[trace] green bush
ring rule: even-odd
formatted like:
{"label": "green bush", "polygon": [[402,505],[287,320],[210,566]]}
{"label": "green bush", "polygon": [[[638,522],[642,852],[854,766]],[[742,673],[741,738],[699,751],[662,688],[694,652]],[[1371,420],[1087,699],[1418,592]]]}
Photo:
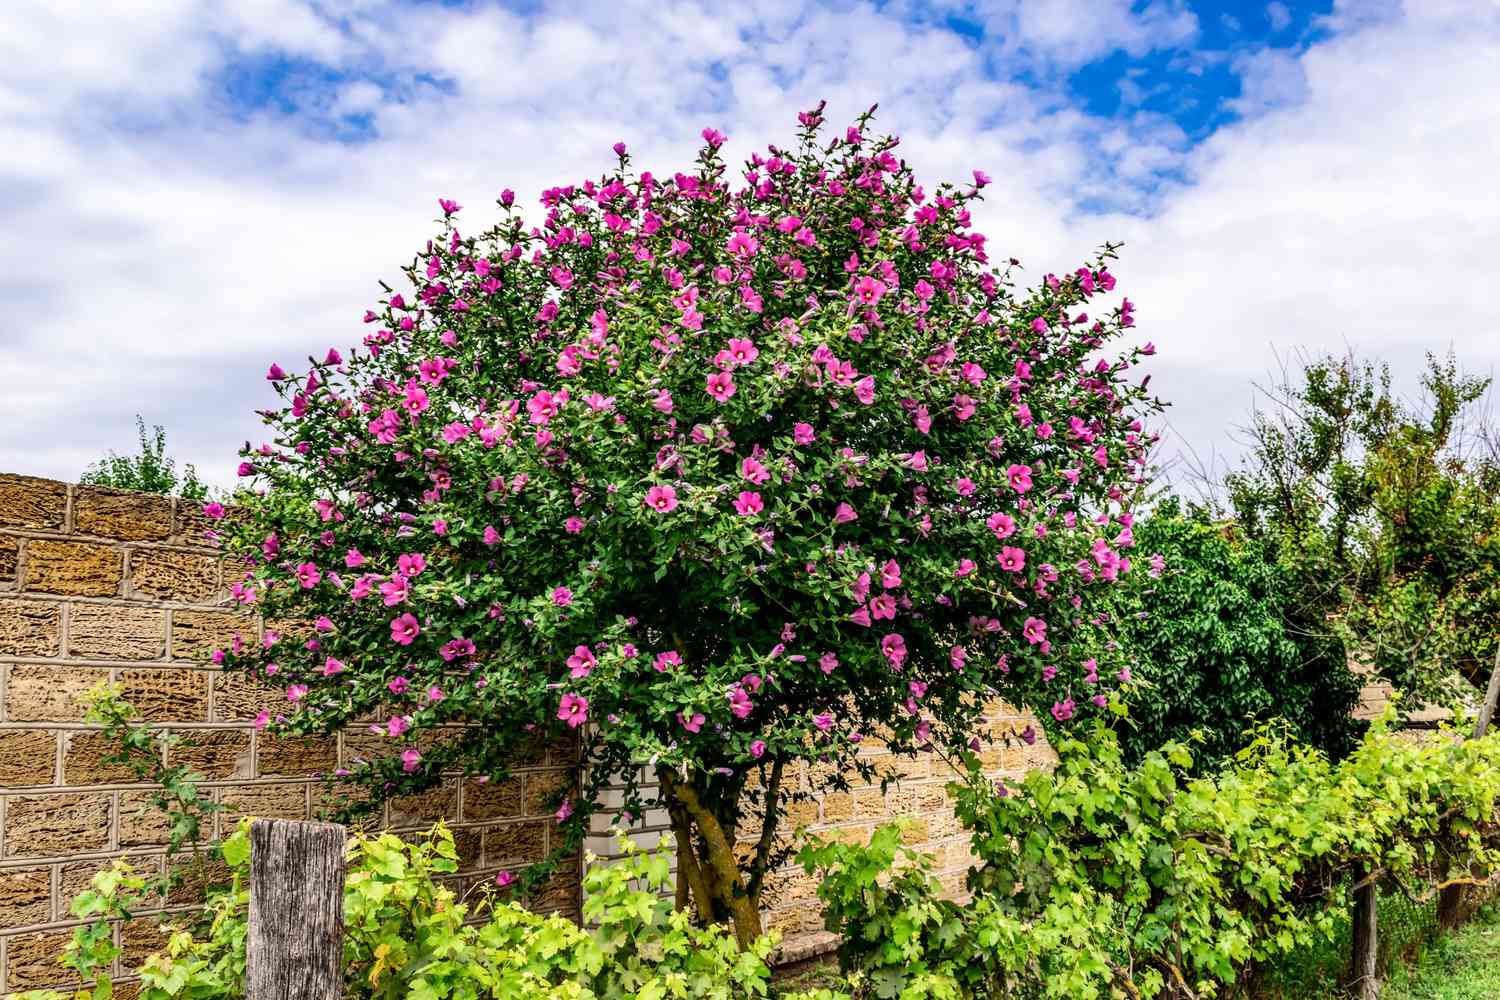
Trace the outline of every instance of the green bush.
{"label": "green bush", "polygon": [[[584,928],[560,915],[544,916],[481,895],[477,902],[458,898],[442,881],[459,869],[452,834],[440,823],[426,838],[411,843],[391,834],[356,837],[351,841],[344,898],[344,997],[426,1000],[491,997],[576,1000],[769,997],[769,955],[777,939],[763,935],[743,951],[723,925],[698,927],[662,893],[670,868],[665,852],[639,852],[626,843],[626,858],[611,865],[589,865],[584,878]],[[139,970],[139,1000],[242,998],[245,994],[249,848],[248,821],[222,845],[231,883],[211,899],[201,932],[172,928],[164,950],[147,958]],[[111,996],[111,984],[102,971],[116,955],[106,922],[79,929],[60,961],[95,981],[94,988],[76,993],[75,1000]],[[117,918],[128,915],[128,898],[148,882],[119,861],[74,902],[75,916]],[[64,1000],[56,991],[21,993],[20,1000]]]}
{"label": "green bush", "polygon": [[1224,760],[1247,743],[1250,726],[1277,718],[1284,719],[1298,738],[1336,758],[1351,749],[1356,729],[1349,716],[1361,683],[1347,667],[1345,648],[1319,610],[1301,600],[1297,579],[1257,542],[1238,535],[1232,526],[1215,523],[1201,510],[1183,511],[1173,500],[1134,525],[1138,551],[1162,554],[1166,568],[1157,578],[1137,573],[1117,590],[1117,636],[1125,652],[1135,658],[1135,677],[1151,687],[1149,696],[1131,701],[1130,728],[1119,735],[1127,761],[1136,762],[1169,741],[1189,742],[1194,730],[1201,734],[1195,750],[1204,766]]}
{"label": "green bush", "polygon": [[1224,996],[1225,988],[1250,982],[1284,957],[1337,934],[1360,872],[1376,872],[1382,883],[1428,899],[1445,877],[1490,878],[1500,860],[1494,796],[1500,789],[1500,738],[1420,745],[1388,735],[1382,722],[1340,763],[1267,728],[1221,772],[1190,778],[1191,754],[1172,744],[1129,768],[1113,735],[1099,728],[1088,741],[1063,740],[1056,773],[1031,772],[1019,785],[994,787],[978,778],[958,789],[957,808],[979,860],[968,881],[974,897],[962,906],[945,900],[925,858],[902,844],[895,828],[882,829],[867,848],[823,843],[803,851],[804,866],[819,873],[829,927],[845,938],[841,954],[857,996],[1068,997]]}

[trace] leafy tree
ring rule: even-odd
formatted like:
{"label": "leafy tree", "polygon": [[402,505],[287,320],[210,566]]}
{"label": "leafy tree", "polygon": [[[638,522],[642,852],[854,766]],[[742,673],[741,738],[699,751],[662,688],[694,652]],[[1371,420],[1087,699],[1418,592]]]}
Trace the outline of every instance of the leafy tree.
{"label": "leafy tree", "polygon": [[86,484],[169,495],[177,495],[189,500],[200,501],[208,497],[208,488],[200,481],[193,464],[187,464],[180,480],[173,459],[166,454],[165,433],[162,425],[157,425],[148,433],[142,417],[138,414],[136,419],[140,448],[139,455],[122,456],[112,451],[82,474],[79,481]]}
{"label": "leafy tree", "polygon": [[897,751],[972,755],[985,706],[996,692],[1065,720],[1107,711],[1122,679],[1091,608],[1131,568],[1129,512],[1149,442],[1138,419],[1154,405],[1127,375],[1147,348],[1108,353],[1133,316],[1128,300],[1090,319],[1084,307],[1114,286],[1110,247],[1087,265],[1018,296],[969,217],[987,177],[925,191],[894,152],[898,140],[868,134],[869,114],[832,139],[820,138],[821,109],[804,113],[798,146],[753,156],[733,188],[713,129],[688,172],[634,175],[623,143],[605,176],[543,191],[543,222],[528,226],[504,192],[501,224],[476,235],[458,230],[459,205],[442,200],[442,229],[406,270],[413,292],[386,291],[361,350],[329,353],[299,376],[272,365],[268,376],[289,404],[265,415],[273,440],[245,452],[240,471],[264,492],[226,531],[230,547],[247,561],[236,594],[285,626],[219,656],[286,686],[288,728],[327,731],[371,721],[389,749],[347,775],[378,799],[428,788],[455,770],[499,780],[526,746],[574,733],[581,742],[583,784],[553,800],[565,850],[615,781],[625,785],[611,814],[623,821],[663,807],[677,836],[680,900],[706,922],[732,920],[742,944],[757,936],[763,880],[785,854],[777,821],[787,800],[812,793],[807,771],[877,775],[860,745],[877,739]]}
{"label": "leafy tree", "polygon": [[1195,731],[1199,733],[1199,762],[1214,764],[1225,760],[1249,742],[1251,726],[1274,719],[1284,719],[1300,740],[1338,758],[1352,746],[1354,727],[1349,718],[1361,681],[1348,669],[1344,643],[1327,622],[1308,615],[1299,599],[1297,575],[1267,553],[1265,543],[1243,537],[1233,522],[1216,521],[1202,507],[1185,510],[1173,499],[1135,522],[1136,541],[1142,551],[1153,553],[1149,573],[1136,575],[1116,592],[1117,635],[1123,648],[1135,658],[1132,668],[1138,680],[1150,687],[1149,695],[1132,699],[1130,719],[1118,736],[1127,760],[1138,761],[1168,742],[1187,742]]}
{"label": "leafy tree", "polygon": [[1494,627],[1500,605],[1500,464],[1473,436],[1477,405],[1490,387],[1490,379],[1462,375],[1453,358],[1429,358],[1420,402],[1407,404],[1391,394],[1389,368],[1347,356],[1305,361],[1298,381],[1286,380],[1272,392],[1273,414],[1257,413],[1251,428],[1251,453],[1247,468],[1229,478],[1229,500],[1246,534],[1265,543],[1283,565],[1300,577],[1296,611],[1306,617],[1323,613],[1383,676],[1422,699],[1444,699],[1455,668],[1476,687],[1484,687],[1500,634]]}

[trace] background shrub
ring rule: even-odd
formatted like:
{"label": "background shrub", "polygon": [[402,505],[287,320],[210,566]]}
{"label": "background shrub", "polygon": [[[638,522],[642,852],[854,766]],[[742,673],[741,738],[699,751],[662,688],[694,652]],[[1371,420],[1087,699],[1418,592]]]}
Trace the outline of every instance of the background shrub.
{"label": "background shrub", "polygon": [[1283,718],[1298,739],[1337,758],[1352,747],[1357,725],[1348,717],[1362,683],[1348,668],[1344,643],[1317,603],[1309,603],[1296,574],[1278,562],[1261,542],[1243,537],[1232,522],[1216,521],[1200,507],[1185,510],[1173,499],[1136,522],[1136,540],[1143,551],[1163,554],[1166,568],[1158,577],[1138,574],[1117,590],[1117,639],[1133,660],[1133,672],[1149,688],[1131,699],[1130,716],[1117,730],[1126,760],[1136,762],[1168,742],[1188,742],[1195,732],[1202,742],[1191,741],[1199,763],[1212,765],[1230,756],[1250,740],[1246,732],[1257,723]]}

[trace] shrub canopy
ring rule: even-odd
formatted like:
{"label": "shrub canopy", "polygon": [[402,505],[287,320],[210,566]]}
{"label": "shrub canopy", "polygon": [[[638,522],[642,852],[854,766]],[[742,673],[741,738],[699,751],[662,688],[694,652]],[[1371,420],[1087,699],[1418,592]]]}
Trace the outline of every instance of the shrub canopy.
{"label": "shrub canopy", "polygon": [[[671,809],[688,886],[702,916],[751,924],[761,876],[775,858],[775,805],[798,790],[781,774],[799,759],[845,764],[874,735],[898,750],[967,749],[986,700],[996,692],[1066,720],[1104,709],[1118,684],[1089,603],[1131,568],[1131,496],[1145,462],[1146,390],[1126,379],[1146,348],[1111,354],[1112,341],[1133,322],[1129,300],[1093,316],[1089,301],[1114,287],[1108,246],[1097,259],[1019,296],[972,225],[971,208],[989,179],[925,190],[865,116],[833,139],[820,139],[821,109],[803,114],[797,148],[754,155],[731,187],[719,133],[708,128],[695,166],[669,175],[634,173],[624,144],[606,175],[542,192],[540,225],[527,225],[507,190],[500,224],[478,233],[460,231],[461,206],[442,200],[441,229],[405,271],[412,290],[393,290],[368,314],[363,348],[313,359],[305,373],[268,372],[288,405],[265,414],[272,440],[245,452],[241,471],[261,494],[227,532],[248,566],[235,592],[276,620],[317,623],[223,655],[285,685],[291,727],[330,730],[373,716],[390,749],[348,775],[383,796],[419,789],[454,769],[499,778],[527,742],[573,732],[581,738],[587,785],[557,802],[559,821],[575,835],[610,778],[627,784],[617,815],[628,818],[659,802]],[[738,869],[733,851],[742,824],[765,833]],[[462,738],[441,738],[452,723],[479,723]]]}
{"label": "shrub canopy", "polygon": [[1344,642],[1326,620],[1320,605],[1305,600],[1301,575],[1278,561],[1269,546],[1241,535],[1233,522],[1215,521],[1201,508],[1185,511],[1172,500],[1136,522],[1136,537],[1144,549],[1162,555],[1169,569],[1156,577],[1138,573],[1117,591],[1117,640],[1133,658],[1132,671],[1147,690],[1132,699],[1130,720],[1120,728],[1119,739],[1126,759],[1134,763],[1168,742],[1187,742],[1197,733],[1196,752],[1201,763],[1220,763],[1249,742],[1252,725],[1280,717],[1302,741],[1337,759],[1352,748],[1356,726],[1350,715],[1362,682],[1348,667]]}

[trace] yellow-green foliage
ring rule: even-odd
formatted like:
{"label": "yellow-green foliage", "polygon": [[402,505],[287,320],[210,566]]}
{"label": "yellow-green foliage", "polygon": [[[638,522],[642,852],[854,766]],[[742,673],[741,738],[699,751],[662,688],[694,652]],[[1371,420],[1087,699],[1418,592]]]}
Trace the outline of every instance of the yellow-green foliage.
{"label": "yellow-green foliage", "polygon": [[1002,793],[978,779],[959,790],[957,807],[981,862],[969,877],[974,899],[961,905],[942,899],[926,858],[900,844],[899,830],[881,830],[867,848],[824,843],[803,853],[806,866],[822,873],[821,893],[831,926],[845,936],[843,959],[873,996],[1153,997],[1163,995],[1169,982],[1185,983],[1199,997],[1222,996],[1223,990],[1296,948],[1330,935],[1357,879],[1372,871],[1384,885],[1428,895],[1447,877],[1488,878],[1500,865],[1494,797],[1500,788],[1500,740],[1413,742],[1389,735],[1381,723],[1339,764],[1270,730],[1265,730],[1222,771],[1192,779],[1190,752],[1173,744],[1126,768],[1113,735],[1100,729],[1085,741],[1065,740],[1058,747],[1062,763],[1054,773],[1034,772]]}

